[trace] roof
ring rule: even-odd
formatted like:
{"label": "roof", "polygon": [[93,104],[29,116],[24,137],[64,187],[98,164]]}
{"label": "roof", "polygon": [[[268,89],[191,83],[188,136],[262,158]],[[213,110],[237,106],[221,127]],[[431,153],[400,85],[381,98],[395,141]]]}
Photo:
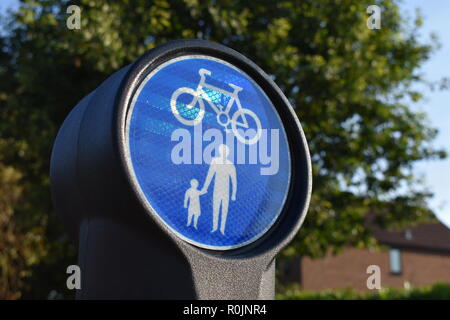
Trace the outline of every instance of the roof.
{"label": "roof", "polygon": [[450,253],[450,229],[441,223],[432,223],[430,224],[424,224],[409,228],[401,232],[397,231],[381,230],[375,231],[374,234],[375,238],[379,241],[379,243],[393,247],[415,249],[438,252]]}

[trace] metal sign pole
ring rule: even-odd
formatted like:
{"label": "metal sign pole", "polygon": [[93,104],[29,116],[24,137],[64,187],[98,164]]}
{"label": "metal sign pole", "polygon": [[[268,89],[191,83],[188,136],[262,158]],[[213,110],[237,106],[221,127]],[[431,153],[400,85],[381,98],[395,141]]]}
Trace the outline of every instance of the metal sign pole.
{"label": "metal sign pole", "polygon": [[268,75],[247,58],[230,48],[203,40],[179,40],[167,43],[148,52],[132,64],[117,71],[75,107],[62,125],[54,145],[51,162],[52,193],[55,206],[68,231],[78,246],[82,281],[77,299],[133,298],[142,299],[273,299],[275,257],[297,233],[307,212],[311,189],[311,167],[307,144],[298,119],[287,99]]}

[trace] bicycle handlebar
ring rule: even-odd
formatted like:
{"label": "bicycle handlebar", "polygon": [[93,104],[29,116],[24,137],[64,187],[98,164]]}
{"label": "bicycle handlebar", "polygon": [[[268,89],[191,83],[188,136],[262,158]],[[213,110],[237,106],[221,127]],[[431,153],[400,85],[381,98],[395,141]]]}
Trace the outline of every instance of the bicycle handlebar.
{"label": "bicycle handlebar", "polygon": [[199,75],[203,77],[206,75],[211,75],[211,72],[209,70],[202,68],[199,70]]}

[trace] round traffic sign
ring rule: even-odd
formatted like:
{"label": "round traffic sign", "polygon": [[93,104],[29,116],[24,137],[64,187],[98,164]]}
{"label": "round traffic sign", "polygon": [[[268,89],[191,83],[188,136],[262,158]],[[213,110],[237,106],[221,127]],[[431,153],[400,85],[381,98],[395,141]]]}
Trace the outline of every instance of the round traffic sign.
{"label": "round traffic sign", "polygon": [[289,190],[291,167],[290,153],[285,129],[274,105],[262,89],[248,74],[224,60],[209,56],[196,54],[173,58],[161,64],[149,72],[136,90],[127,116],[126,133],[126,144],[132,168],[132,176],[139,187],[139,191],[156,216],[173,232],[187,242],[209,249],[224,250],[240,247],[252,242],[264,235],[279,217]]}

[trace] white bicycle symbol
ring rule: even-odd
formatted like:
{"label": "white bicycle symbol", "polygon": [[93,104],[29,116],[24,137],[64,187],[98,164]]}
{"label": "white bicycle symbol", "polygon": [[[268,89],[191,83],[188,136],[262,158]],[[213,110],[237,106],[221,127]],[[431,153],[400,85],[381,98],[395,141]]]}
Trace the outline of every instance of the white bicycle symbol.
{"label": "white bicycle symbol", "polygon": [[[228,126],[231,125],[231,130],[240,142],[250,145],[256,143],[260,138],[262,131],[261,122],[254,112],[248,109],[242,108],[238,95],[242,88],[231,83],[227,84],[233,89],[233,93],[205,83],[206,75],[211,75],[211,71],[202,68],[199,70],[200,80],[196,90],[186,87],[181,87],[173,92],[170,103],[172,112],[180,123],[190,126],[194,126],[201,122],[204,116],[205,110],[204,100],[206,100],[216,114],[216,121],[228,131]],[[198,112],[195,118],[185,118],[178,109],[177,100],[181,94],[188,94],[192,96],[192,101],[188,104],[179,104],[183,106],[183,113],[188,116],[191,115],[191,111],[198,102],[199,108],[194,110]],[[213,102],[203,88],[209,89],[231,97],[226,107]],[[256,127],[256,132],[252,137],[248,137],[243,130],[237,130],[241,128],[246,129],[250,128],[247,120],[247,116],[254,120]],[[235,101],[238,109],[230,118],[230,109]]]}

